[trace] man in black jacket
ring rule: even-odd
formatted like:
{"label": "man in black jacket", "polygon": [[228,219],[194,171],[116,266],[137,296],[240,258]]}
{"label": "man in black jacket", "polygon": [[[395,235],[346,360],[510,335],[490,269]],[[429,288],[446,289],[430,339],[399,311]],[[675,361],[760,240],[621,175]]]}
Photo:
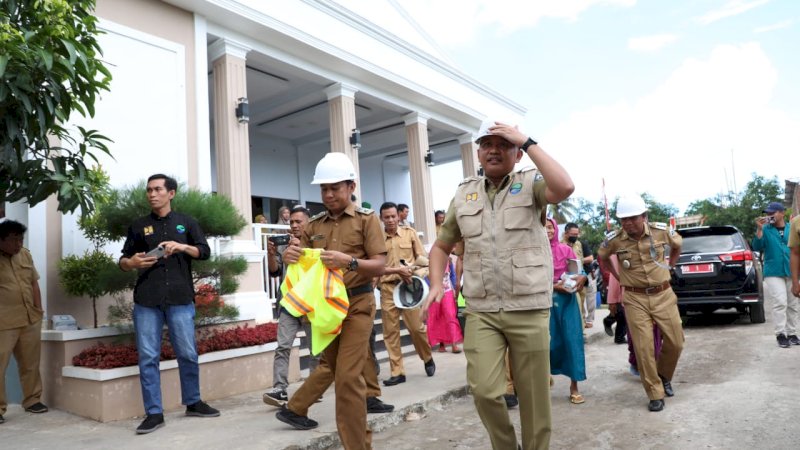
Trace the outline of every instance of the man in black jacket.
{"label": "man in black jacket", "polygon": [[119,264],[123,271],[138,270],[138,277],[134,293],[134,324],[139,361],[140,379],[146,418],[136,430],[138,434],[150,433],[164,425],[159,368],[163,325],[167,324],[172,345],[177,357],[181,387],[182,403],[187,406],[186,416],[215,417],[221,414],[200,399],[198,357],[196,348],[194,322],[194,288],[191,270],[191,259],[209,259],[210,250],[203,232],[196,221],[189,216],[171,211],[171,201],[177,191],[177,181],[161,173],[149,177],[147,184],[147,198],[153,212],[138,219],[129,227]]}

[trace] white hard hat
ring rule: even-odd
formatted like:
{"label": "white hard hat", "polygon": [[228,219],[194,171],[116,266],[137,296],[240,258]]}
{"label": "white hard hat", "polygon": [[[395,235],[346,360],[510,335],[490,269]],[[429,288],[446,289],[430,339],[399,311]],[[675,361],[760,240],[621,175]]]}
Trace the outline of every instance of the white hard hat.
{"label": "white hard hat", "polygon": [[316,167],[313,180],[310,184],[324,184],[335,183],[347,180],[356,180],[355,168],[349,157],[343,153],[339,152],[330,152],[325,155],[318,163]]}
{"label": "white hard hat", "polygon": [[616,216],[620,219],[639,215],[647,211],[647,207],[643,199],[637,195],[628,195],[620,198],[617,203]]}
{"label": "white hard hat", "polygon": [[404,309],[413,309],[419,307],[428,296],[429,288],[426,282],[420,277],[416,276],[412,276],[411,283],[406,283],[402,281],[396,285],[393,294],[394,303],[397,308]]}
{"label": "white hard hat", "polygon": [[480,139],[486,136],[493,135],[493,133],[489,131],[489,128],[495,126],[497,122],[505,124],[513,125],[517,122],[507,119],[502,119],[495,118],[483,120],[474,141],[476,144],[480,144]]}

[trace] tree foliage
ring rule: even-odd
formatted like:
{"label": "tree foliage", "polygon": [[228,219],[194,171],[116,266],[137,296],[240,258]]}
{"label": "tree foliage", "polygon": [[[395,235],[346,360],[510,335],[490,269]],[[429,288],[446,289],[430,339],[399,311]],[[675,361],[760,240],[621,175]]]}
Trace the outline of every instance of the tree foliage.
{"label": "tree foliage", "polygon": [[53,194],[57,195],[59,211],[71,212],[80,206],[84,213],[94,208],[93,191],[94,181],[84,161],[100,153],[110,154],[107,144],[110,140],[96,131],[79,127],[71,132],[67,125],[74,111],[85,117],[94,117],[97,96],[109,88],[111,75],[100,59],[102,52],[97,40],[97,18],[92,15],[96,0],[3,0],[0,4],[0,202],[25,200],[33,206]]}
{"label": "tree foliage", "polygon": [[[191,216],[196,219],[207,236],[233,236],[240,232],[248,223],[242,216],[228,197],[204,192],[194,188],[187,188],[185,184],[180,184],[171,204],[172,209]],[[107,201],[98,204],[96,212],[99,220],[103,222],[110,239],[124,239],[127,235],[127,228],[136,219],[148,214],[151,210],[146,194],[146,184],[143,180],[136,186],[124,189],[113,190],[109,192]]]}
{"label": "tree foliage", "polygon": [[755,218],[764,215],[762,211],[767,204],[774,201],[781,201],[783,196],[783,190],[777,178],[768,179],[753,173],[752,178],[738,195],[734,194],[723,196],[719,195],[715,197],[694,202],[690,204],[687,210],[687,214],[702,214],[705,218],[704,225],[735,225],[750,240],[755,234],[756,229]]}

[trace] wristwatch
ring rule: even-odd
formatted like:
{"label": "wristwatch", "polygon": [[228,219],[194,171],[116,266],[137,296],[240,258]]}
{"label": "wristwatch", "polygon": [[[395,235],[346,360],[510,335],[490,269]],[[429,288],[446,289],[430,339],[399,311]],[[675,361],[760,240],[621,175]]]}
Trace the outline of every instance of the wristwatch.
{"label": "wristwatch", "polygon": [[536,145],[538,143],[531,138],[529,136],[528,139],[520,146],[520,150],[525,151],[532,145]]}
{"label": "wristwatch", "polygon": [[356,271],[358,268],[358,260],[354,257],[353,257],[348,266],[348,271]]}

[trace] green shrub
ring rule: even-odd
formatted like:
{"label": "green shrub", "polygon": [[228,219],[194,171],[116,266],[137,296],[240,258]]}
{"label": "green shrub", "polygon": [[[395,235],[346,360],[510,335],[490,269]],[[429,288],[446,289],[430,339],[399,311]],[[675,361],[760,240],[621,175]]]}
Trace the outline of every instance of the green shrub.
{"label": "green shrub", "polygon": [[[233,236],[239,233],[248,223],[241,215],[228,197],[201,191],[195,188],[187,188],[185,184],[180,184],[171,204],[172,210],[186,214],[197,220],[206,235],[214,237],[225,236]],[[134,220],[150,213],[151,209],[146,196],[146,184],[143,180],[136,186],[119,190],[113,190],[109,196],[109,200],[97,206],[97,213],[107,225],[110,236],[114,239],[124,239],[127,234],[127,229]]]}

